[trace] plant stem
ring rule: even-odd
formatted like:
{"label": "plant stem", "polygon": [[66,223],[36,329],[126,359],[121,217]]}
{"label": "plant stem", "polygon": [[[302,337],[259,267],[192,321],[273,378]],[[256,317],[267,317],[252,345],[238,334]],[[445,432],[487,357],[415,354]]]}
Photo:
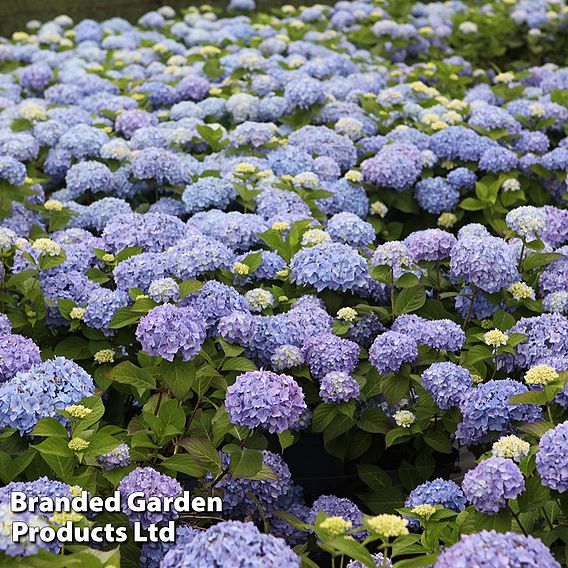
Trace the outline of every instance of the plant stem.
{"label": "plant stem", "polygon": [[392,320],[394,323],[395,319],[395,302],[394,281],[394,269],[395,268],[391,267],[391,288],[390,292],[391,304]]}
{"label": "plant stem", "polygon": [[472,311],[475,299],[477,293],[477,289],[475,285],[472,285],[472,289],[471,300],[462,328],[464,331],[466,328],[468,323],[471,316]]}
{"label": "plant stem", "polygon": [[529,537],[528,533],[524,527],[521,522],[518,514],[514,512],[510,505],[508,504],[507,506],[513,517],[517,523],[519,527],[523,533],[525,537]]}

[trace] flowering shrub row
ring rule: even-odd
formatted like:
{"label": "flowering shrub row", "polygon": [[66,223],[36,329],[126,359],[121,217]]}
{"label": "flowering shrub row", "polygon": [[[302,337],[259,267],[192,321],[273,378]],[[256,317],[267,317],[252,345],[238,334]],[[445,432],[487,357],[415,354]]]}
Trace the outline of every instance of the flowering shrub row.
{"label": "flowering shrub row", "polygon": [[[0,542],[0,566],[279,567],[322,566],[557,567],[566,562],[568,499],[568,211],[566,204],[568,72],[564,64],[568,10],[561,0],[424,3],[355,1],[254,14],[252,0],[232,0],[228,15],[205,5],[178,14],[169,7],[145,14],[135,26],[119,18],[74,23],[65,15],[43,24],[35,21],[0,44],[0,308]],[[11,539],[12,523],[19,520],[36,527],[152,526],[177,521],[177,543],[64,543]],[[107,496],[118,490],[123,497],[122,514],[16,513],[9,509],[11,491],[39,497]],[[126,497],[135,491],[166,500],[185,491],[223,498],[223,515],[132,510]]]}

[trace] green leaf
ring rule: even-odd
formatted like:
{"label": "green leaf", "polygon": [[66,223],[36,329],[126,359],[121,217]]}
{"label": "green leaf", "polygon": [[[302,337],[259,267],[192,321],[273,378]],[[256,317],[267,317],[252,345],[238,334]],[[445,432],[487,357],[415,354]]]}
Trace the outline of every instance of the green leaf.
{"label": "green leaf", "polygon": [[229,465],[232,477],[237,478],[254,478],[261,470],[263,463],[262,455],[261,451],[252,449],[243,449],[235,444],[229,444],[223,448],[223,451],[229,454],[230,458],[230,465]]}
{"label": "green leaf", "polygon": [[546,391],[530,391],[520,394],[514,395],[510,398],[510,402],[514,404],[531,404],[544,405],[552,399],[547,396]]}
{"label": "green leaf", "polygon": [[165,459],[161,464],[161,467],[171,471],[182,473],[198,479],[207,473],[207,469],[198,464],[194,458],[187,454],[177,454]]}
{"label": "green leaf", "polygon": [[395,302],[395,312],[397,316],[399,315],[413,312],[419,309],[425,304],[426,298],[426,294],[423,287],[419,286],[420,287],[407,288],[403,289],[401,293],[397,295]]}
{"label": "green leaf", "polygon": [[424,437],[424,441],[431,447],[435,450],[442,453],[448,454],[452,452],[452,446],[449,440],[446,432],[442,432],[438,430],[439,431],[429,431],[425,433]]}
{"label": "green leaf", "polygon": [[116,311],[109,325],[109,328],[114,329],[119,329],[130,325],[138,322],[141,316],[141,312],[133,312],[131,307],[123,307]]}
{"label": "green leaf", "polygon": [[419,284],[419,280],[417,276],[410,272],[405,273],[396,280],[395,286],[401,288],[411,288],[415,287]]}
{"label": "green leaf", "polygon": [[493,322],[496,327],[497,328],[502,331],[506,331],[515,325],[516,321],[514,317],[510,314],[502,310],[497,310],[493,316]]}
{"label": "green leaf", "polygon": [[179,284],[180,290],[179,299],[183,298],[194,292],[198,291],[203,285],[203,283],[199,281],[195,280],[184,280]]}
{"label": "green leaf", "polygon": [[203,467],[208,471],[211,471],[215,475],[221,471],[221,458],[219,453],[210,441],[204,438],[194,437],[190,437],[184,444],[190,455]]}
{"label": "green leaf", "polygon": [[387,433],[385,437],[385,445],[387,448],[394,445],[402,443],[410,439],[412,435],[409,429],[398,427],[399,428],[394,428]]}
{"label": "green leaf", "polygon": [[68,438],[68,433],[66,429],[61,422],[53,418],[43,418],[37,423],[32,432],[32,435],[36,436],[51,437],[60,437],[65,439],[67,444]]}
{"label": "green leaf", "polygon": [[563,257],[563,255],[559,253],[534,253],[528,255],[523,261],[522,265],[524,271],[528,271],[536,268],[540,268],[549,264]]}
{"label": "green leaf", "polygon": [[468,534],[480,532],[482,530],[494,530],[498,532],[508,532],[511,528],[512,522],[511,515],[508,509],[503,509],[495,515],[486,515],[477,511],[471,506],[467,511],[467,515],[460,526],[460,533],[464,534]]}
{"label": "green leaf", "polygon": [[392,425],[389,419],[381,409],[374,407],[366,409],[361,415],[357,426],[362,430],[372,433],[379,433],[386,434],[391,429]]}
{"label": "green leaf", "polygon": [[278,433],[278,437],[282,451],[283,451],[292,445],[294,441],[294,437],[289,430],[286,430],[283,432]]}
{"label": "green leaf", "polygon": [[314,432],[322,432],[332,421],[338,413],[337,407],[332,404],[323,403],[316,407],[313,413],[312,422],[312,427]]}
{"label": "green leaf", "polygon": [[180,400],[185,400],[191,391],[195,376],[195,365],[191,362],[183,362],[179,360],[174,360],[173,362],[163,361],[159,367],[163,371],[162,376],[164,383],[176,398]]}
{"label": "green leaf", "polygon": [[463,200],[460,204],[459,207],[465,210],[472,211],[483,210],[487,206],[483,202],[476,198],[468,197]]}
{"label": "green leaf", "polygon": [[248,371],[253,371],[257,370],[256,365],[251,361],[243,357],[229,358],[223,365],[222,370],[225,371],[241,371],[243,372]]}
{"label": "green leaf", "polygon": [[152,375],[128,361],[124,361],[112,368],[107,374],[110,379],[116,382],[141,389],[148,389],[155,388],[156,384],[156,380]]}
{"label": "green leaf", "polygon": [[357,464],[357,471],[360,478],[370,489],[374,490],[392,485],[392,479],[386,472],[376,465],[368,464]]}
{"label": "green leaf", "polygon": [[54,355],[59,356],[74,360],[82,360],[91,358],[91,354],[89,350],[89,344],[86,338],[74,336],[63,339],[55,346]]}
{"label": "green leaf", "polygon": [[43,455],[50,455],[62,457],[72,457],[74,452],[68,448],[68,439],[59,437],[51,437],[42,442],[34,447]]}
{"label": "green leaf", "polygon": [[394,405],[404,398],[408,396],[410,388],[410,378],[402,375],[395,375],[384,378],[381,382],[381,390],[385,398],[389,404]]}
{"label": "green leaf", "polygon": [[140,246],[131,246],[133,247],[128,247],[124,249],[117,254],[115,259],[117,263],[119,263],[127,259],[142,253],[144,247]]}
{"label": "green leaf", "polygon": [[520,424],[519,429],[538,438],[542,437],[547,431],[555,427],[554,423],[544,421],[535,422],[521,425]]}

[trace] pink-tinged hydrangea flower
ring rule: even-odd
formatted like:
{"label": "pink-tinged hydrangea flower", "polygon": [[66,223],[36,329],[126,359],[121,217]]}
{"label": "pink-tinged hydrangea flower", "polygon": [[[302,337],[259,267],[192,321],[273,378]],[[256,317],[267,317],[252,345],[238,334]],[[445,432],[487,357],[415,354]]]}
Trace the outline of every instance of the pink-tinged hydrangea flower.
{"label": "pink-tinged hydrangea flower", "polygon": [[422,384],[426,390],[432,397],[439,408],[444,409],[448,409],[459,404],[463,395],[472,387],[473,383],[470,372],[466,369],[460,366],[450,362],[434,363],[423,372],[421,379]]}
{"label": "pink-tinged hydrangea flower", "polygon": [[407,335],[394,331],[388,331],[377,336],[370,348],[369,353],[369,359],[372,365],[382,374],[388,374],[398,372],[404,363],[412,363],[418,356],[418,348],[415,340]]}
{"label": "pink-tinged hydrangea flower", "polygon": [[512,460],[498,457],[492,457],[483,461],[472,470],[468,471],[465,475],[462,484],[462,488],[466,497],[475,507],[480,512],[491,515],[495,514],[507,506],[507,500],[514,499],[523,492],[525,485],[524,478],[520,469]]}
{"label": "pink-tinged hydrangea flower", "polygon": [[146,529],[153,524],[164,523],[178,518],[178,514],[176,510],[166,511],[148,511],[136,512],[131,510],[128,505],[128,498],[132,493],[139,492],[143,492],[145,502],[151,497],[157,497],[163,500],[165,497],[176,497],[182,495],[182,487],[176,480],[166,475],[161,474],[154,469],[150,467],[141,468],[139,467],[123,478],[118,487],[121,496],[122,510],[131,522],[140,522],[142,527]]}
{"label": "pink-tinged hydrangea flower", "polygon": [[341,338],[331,333],[323,333],[315,335],[309,336],[304,343],[303,348],[304,358],[310,369],[312,376],[318,379],[322,379],[326,374],[335,371],[351,374],[355,369],[359,358],[360,348],[355,342]]}
{"label": "pink-tinged hydrangea flower", "polygon": [[160,356],[169,361],[173,360],[178,353],[185,362],[194,358],[199,352],[206,337],[206,323],[201,314],[191,307],[177,307],[171,304],[164,304],[153,309],[141,319],[136,330],[136,337],[141,344],[144,351],[153,356]]}
{"label": "pink-tinged hydrangea flower", "polygon": [[568,454],[568,422],[563,422],[545,433],[540,440],[540,446],[536,456],[536,462],[537,470],[542,480],[542,484],[561,493],[568,491],[568,465],[566,457]]}
{"label": "pink-tinged hydrangea flower", "polygon": [[472,566],[483,566],[499,568],[560,568],[560,564],[556,561],[549,550],[540,539],[511,532],[501,533],[485,530],[478,533],[463,535],[457,543],[445,549],[434,564],[434,568],[468,568]]}
{"label": "pink-tinged hydrangea flower", "polygon": [[263,427],[271,433],[285,431],[298,421],[306,406],[302,390],[292,377],[284,374],[279,375],[270,371],[251,371],[239,375],[234,384],[227,389],[225,403],[231,423],[249,428]]}
{"label": "pink-tinged hydrangea flower", "polygon": [[514,249],[507,244],[504,240],[496,237],[489,236],[485,237],[468,237],[460,238],[451,253],[450,269],[452,277],[463,280],[467,284],[475,286],[479,289],[490,293],[497,292],[508,287],[521,279],[517,267],[517,260]]}
{"label": "pink-tinged hydrangea flower", "polygon": [[230,566],[245,566],[249,568],[300,568],[301,561],[298,555],[287,546],[284,540],[271,535],[261,533],[251,522],[226,521],[217,524],[201,532],[187,543],[175,547],[168,552],[161,563],[161,568],[226,568]]}

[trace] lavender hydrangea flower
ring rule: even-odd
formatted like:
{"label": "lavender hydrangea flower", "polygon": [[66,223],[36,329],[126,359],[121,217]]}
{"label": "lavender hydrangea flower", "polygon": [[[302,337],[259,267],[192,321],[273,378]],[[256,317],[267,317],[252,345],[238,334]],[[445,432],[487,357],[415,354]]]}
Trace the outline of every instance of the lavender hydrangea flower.
{"label": "lavender hydrangea flower", "polygon": [[219,178],[211,177],[204,177],[192,184],[187,186],[182,196],[182,200],[188,213],[192,214],[212,208],[223,210],[227,208],[236,198],[237,194],[233,185],[229,182]]}
{"label": "lavender hydrangea flower", "polygon": [[491,515],[497,513],[507,506],[507,500],[516,498],[525,489],[525,482],[521,470],[512,460],[498,457],[492,457],[483,461],[472,470],[468,471],[465,475],[462,484],[462,488],[466,497],[475,507],[480,512]]}
{"label": "lavender hydrangea flower", "polygon": [[448,409],[459,404],[464,393],[472,387],[473,383],[470,372],[466,369],[450,362],[442,362],[438,363],[434,363],[423,372],[421,380],[423,386],[433,398],[438,407],[442,409]]}
{"label": "lavender hydrangea flower", "polygon": [[517,267],[517,261],[514,250],[503,239],[489,236],[487,237],[478,237],[460,238],[451,252],[450,268],[452,276],[489,293],[496,292],[508,287],[521,279]]}
{"label": "lavender hydrangea flower", "polygon": [[141,344],[144,351],[151,355],[160,356],[169,361],[173,361],[176,354],[180,354],[183,361],[188,361],[194,358],[199,352],[206,337],[206,323],[201,314],[191,307],[177,307],[170,304],[165,304],[154,308],[145,316],[141,319],[136,330],[136,337]]}
{"label": "lavender hydrangea flower", "polygon": [[275,371],[281,371],[290,368],[302,365],[304,362],[304,356],[301,349],[293,345],[280,345],[274,352],[271,358],[271,365]]}
{"label": "lavender hydrangea flower", "polygon": [[356,380],[346,373],[337,371],[332,371],[324,376],[320,382],[320,396],[323,401],[329,403],[336,403],[345,402],[357,398],[360,393],[360,387]]}
{"label": "lavender hydrangea flower", "polygon": [[227,342],[243,346],[246,346],[254,336],[258,328],[258,323],[256,317],[246,312],[234,311],[228,315],[221,317],[217,327],[217,331],[222,338]]}
{"label": "lavender hydrangea flower", "polygon": [[457,243],[456,239],[451,233],[438,229],[429,229],[421,231],[416,231],[410,234],[404,241],[406,245],[411,261],[416,263],[422,261],[437,261],[445,259],[449,257],[453,246]]}
{"label": "lavender hydrangea flower", "polygon": [[407,335],[394,331],[388,331],[377,336],[369,350],[369,359],[372,365],[382,374],[388,374],[398,372],[404,363],[412,363],[418,356],[418,349],[416,341]]}
{"label": "lavender hydrangea flower", "polygon": [[166,475],[162,474],[150,467],[136,469],[123,478],[118,487],[118,491],[121,493],[122,510],[131,522],[140,522],[141,526],[146,529],[151,525],[166,522],[178,518],[178,514],[176,510],[166,511],[158,511],[154,512],[148,511],[136,512],[131,510],[128,506],[128,496],[135,492],[143,492],[146,500],[151,497],[157,497],[161,499],[180,496],[182,492],[182,487],[176,480]]}
{"label": "lavender hydrangea flower", "polygon": [[349,375],[354,371],[358,362],[360,349],[358,345],[352,341],[341,338],[331,333],[323,333],[308,337],[304,343],[302,351],[303,351],[305,361],[309,367],[311,375],[320,380],[327,374],[335,371],[345,373]]}
{"label": "lavender hydrangea flower", "polygon": [[152,281],[148,289],[149,296],[155,301],[159,303],[163,303],[177,300],[180,293],[180,287],[174,279],[168,277],[166,278],[157,279]]}
{"label": "lavender hydrangea flower", "polygon": [[566,467],[566,453],[568,445],[568,422],[564,422],[547,431],[540,440],[539,449],[536,455],[536,462],[537,470],[541,478],[543,485],[561,493],[568,491],[568,471]]}
{"label": "lavender hydrangea flower", "polygon": [[499,568],[518,568],[522,566],[545,568],[560,568],[560,564],[556,561],[549,550],[540,539],[530,536],[524,536],[513,532],[499,533],[493,531],[484,531],[478,533],[462,535],[458,542],[444,550],[436,561],[434,568],[465,568],[472,565],[489,566],[499,566]]}
{"label": "lavender hydrangea flower", "polygon": [[292,425],[297,422],[306,407],[302,390],[292,377],[284,374],[280,375],[269,371],[254,371],[244,373],[238,376],[234,384],[227,389],[225,403],[231,423],[250,428],[263,427],[272,433],[285,431]]}
{"label": "lavender hydrangea flower", "polygon": [[23,184],[26,176],[26,168],[24,164],[8,155],[4,155],[0,157],[0,179],[6,180],[10,185],[19,186]]}
{"label": "lavender hydrangea flower", "polygon": [[250,568],[276,568],[281,567],[300,568],[300,557],[288,547],[283,540],[267,534],[260,533],[253,523],[236,521],[225,521],[211,527],[206,531],[201,532],[187,543],[172,549],[165,556],[161,564],[161,568],[225,568],[230,565],[239,566],[246,566]]}
{"label": "lavender hydrangea flower", "polygon": [[4,382],[12,378],[20,371],[24,372],[29,370],[33,366],[41,363],[41,356],[39,348],[32,340],[17,334],[8,333],[7,335],[0,335],[0,382]]}
{"label": "lavender hydrangea flower", "polygon": [[399,191],[403,191],[414,184],[420,175],[422,168],[422,155],[419,149],[412,145],[400,143],[393,143],[386,145],[373,157],[362,162],[361,167],[363,178],[366,181],[380,187],[393,188]]}

